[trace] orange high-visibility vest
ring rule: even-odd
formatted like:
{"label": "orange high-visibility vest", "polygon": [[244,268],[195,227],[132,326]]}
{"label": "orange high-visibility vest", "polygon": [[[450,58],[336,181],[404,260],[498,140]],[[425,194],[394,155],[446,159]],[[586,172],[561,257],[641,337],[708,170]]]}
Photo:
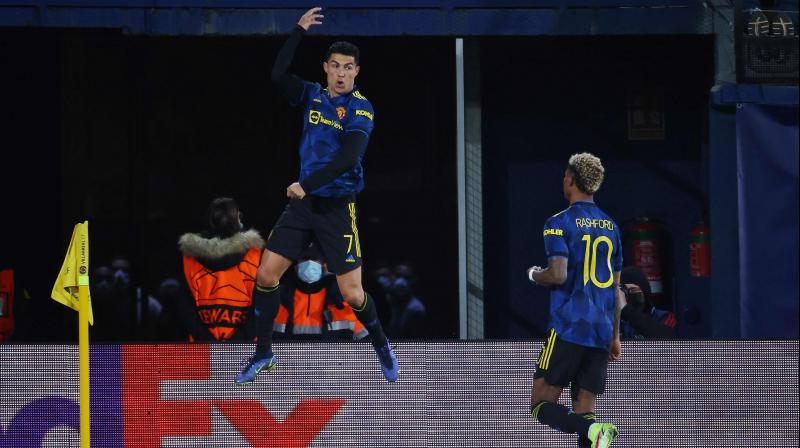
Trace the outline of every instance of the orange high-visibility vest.
{"label": "orange high-visibility vest", "polygon": [[312,293],[306,293],[297,288],[294,293],[293,334],[322,334],[323,325],[324,323],[323,312],[325,305],[325,299],[327,292],[326,288],[322,288],[318,292]]}
{"label": "orange high-visibility vest", "polygon": [[349,330],[353,332],[353,339],[358,340],[363,338],[368,335],[368,331],[357,318],[354,311],[348,303],[344,303],[342,309],[337,308],[335,305],[331,304],[327,305],[331,315],[331,321],[328,325],[328,329],[332,331],[343,330]]}
{"label": "orange high-visibility vest", "polygon": [[190,289],[195,300],[197,314],[217,341],[225,341],[231,338],[238,329],[242,328],[249,317],[249,311],[252,305],[252,296],[257,272],[262,252],[261,248],[252,248],[246,254],[244,258],[239,264],[222,271],[211,271],[196,260],[187,256],[183,256],[184,266],[184,272]]}
{"label": "orange high-visibility vest", "polygon": [[0,271],[0,343],[7,341],[13,333],[15,327],[13,306],[14,294],[14,272],[10,269]]}
{"label": "orange high-visibility vest", "polygon": [[279,309],[273,324],[273,331],[276,332],[285,333],[288,321],[288,315],[289,315],[288,311],[283,304],[279,304]]}
{"label": "orange high-visibility vest", "polygon": [[[357,340],[367,336],[368,332],[358,319],[350,306],[346,302],[341,309],[332,303],[326,304],[327,288],[323,288],[318,291],[310,293],[304,292],[296,288],[293,295],[293,311],[292,315],[293,327],[292,334],[301,335],[317,335],[322,334],[325,325],[323,311],[327,308],[332,320],[327,325],[327,331],[349,330],[353,332],[353,338]],[[289,319],[289,311],[281,304],[274,325],[274,331],[285,333]]]}

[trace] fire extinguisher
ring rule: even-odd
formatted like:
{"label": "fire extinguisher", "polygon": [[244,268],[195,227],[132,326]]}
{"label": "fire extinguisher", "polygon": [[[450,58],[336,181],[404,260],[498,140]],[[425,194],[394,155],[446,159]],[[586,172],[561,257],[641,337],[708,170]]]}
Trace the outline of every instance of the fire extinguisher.
{"label": "fire extinguisher", "polygon": [[660,228],[646,217],[640,217],[631,229],[633,264],[641,269],[649,282],[651,290],[651,300],[656,304],[662,304],[664,297],[664,275],[661,263],[661,251],[659,239]]}
{"label": "fire extinguisher", "polygon": [[0,270],[0,343],[7,341],[14,332],[14,317],[13,310],[14,288],[14,272],[10,269]]}
{"label": "fire extinguisher", "polygon": [[690,260],[690,275],[696,277],[710,277],[710,230],[702,221],[690,230],[690,242],[689,246]]}

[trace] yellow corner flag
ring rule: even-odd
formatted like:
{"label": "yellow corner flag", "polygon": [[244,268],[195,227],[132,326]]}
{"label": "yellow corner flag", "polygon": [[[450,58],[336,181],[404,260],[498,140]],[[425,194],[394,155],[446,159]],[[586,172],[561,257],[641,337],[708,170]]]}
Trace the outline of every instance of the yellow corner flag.
{"label": "yellow corner flag", "polygon": [[79,364],[80,426],[80,448],[90,448],[89,369],[89,323],[93,323],[93,318],[89,290],[89,248],[88,221],[75,225],[65,258],[51,294],[53,299],[77,311],[79,315]]}
{"label": "yellow corner flag", "polygon": [[[68,250],[52,291],[51,296],[54,300],[80,312],[79,286],[89,286],[89,251],[88,222],[75,224]],[[93,316],[90,296],[87,292],[88,322],[93,325]]]}

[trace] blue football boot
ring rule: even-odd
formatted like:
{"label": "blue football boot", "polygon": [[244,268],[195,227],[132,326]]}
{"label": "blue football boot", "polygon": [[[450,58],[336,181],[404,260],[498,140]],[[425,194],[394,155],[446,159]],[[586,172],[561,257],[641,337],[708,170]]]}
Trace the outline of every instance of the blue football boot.
{"label": "blue football boot", "polygon": [[249,358],[247,364],[241,372],[235,377],[235,384],[240,385],[246,384],[254,381],[259,372],[264,369],[271,371],[277,366],[277,360],[275,355],[269,356],[264,356],[254,355]]}
{"label": "blue football boot", "polygon": [[398,380],[399,376],[399,367],[396,356],[388,340],[384,346],[375,349],[376,353],[381,365],[381,369],[384,376],[389,383],[392,383]]}

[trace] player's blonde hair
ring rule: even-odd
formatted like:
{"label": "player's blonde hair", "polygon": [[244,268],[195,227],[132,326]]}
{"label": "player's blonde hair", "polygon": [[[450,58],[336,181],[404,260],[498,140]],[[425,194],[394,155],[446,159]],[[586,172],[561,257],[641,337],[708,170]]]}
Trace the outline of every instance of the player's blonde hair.
{"label": "player's blonde hair", "polygon": [[600,159],[592,154],[584,152],[572,155],[569,160],[568,167],[573,174],[573,178],[579,190],[587,194],[592,195],[598,191],[604,179],[604,169]]}

